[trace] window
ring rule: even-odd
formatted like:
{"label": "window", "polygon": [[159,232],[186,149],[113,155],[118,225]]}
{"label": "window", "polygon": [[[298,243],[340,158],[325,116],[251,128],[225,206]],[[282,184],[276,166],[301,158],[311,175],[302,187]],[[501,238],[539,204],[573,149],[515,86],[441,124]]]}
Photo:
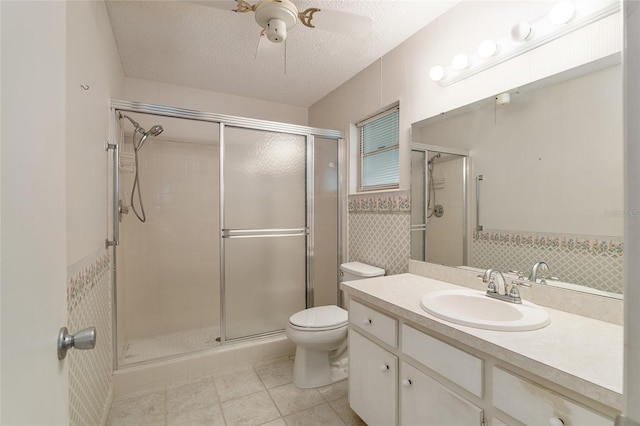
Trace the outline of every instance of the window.
{"label": "window", "polygon": [[396,106],[357,124],[359,136],[360,170],[359,190],[364,191],[399,187],[399,107]]}

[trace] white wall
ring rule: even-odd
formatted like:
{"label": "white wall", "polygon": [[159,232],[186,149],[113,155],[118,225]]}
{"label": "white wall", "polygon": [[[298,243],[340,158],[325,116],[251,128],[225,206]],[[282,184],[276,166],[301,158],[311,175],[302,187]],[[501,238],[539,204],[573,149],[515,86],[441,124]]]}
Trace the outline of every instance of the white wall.
{"label": "white wall", "polygon": [[414,122],[502,92],[620,51],[622,47],[621,17],[618,13],[564,37],[446,88],[441,87],[427,78],[430,68],[435,65],[448,63],[456,53],[474,51],[479,43],[486,38],[497,38],[507,34],[512,25],[522,20],[533,20],[549,11],[553,3],[541,1],[485,2],[479,0],[460,3],[399,46],[312,106],[309,112],[309,126],[331,128],[348,132],[350,123],[354,123],[375,111],[395,102],[400,101],[401,189],[408,189],[410,185],[410,162],[409,158],[410,124]]}
{"label": "white wall", "polygon": [[[123,97],[124,77],[104,2],[88,1],[67,2],[67,67],[66,71],[67,93],[66,111],[67,147],[67,239],[68,266],[103,248],[107,234],[107,154],[103,145],[110,137],[109,99]],[[89,86],[88,90],[82,89],[81,85]]]}
{"label": "white wall", "polygon": [[207,112],[302,125],[308,125],[308,113],[307,108],[293,106],[251,98],[244,97],[209,91],[131,78],[127,78],[125,82],[124,100],[170,106]]}

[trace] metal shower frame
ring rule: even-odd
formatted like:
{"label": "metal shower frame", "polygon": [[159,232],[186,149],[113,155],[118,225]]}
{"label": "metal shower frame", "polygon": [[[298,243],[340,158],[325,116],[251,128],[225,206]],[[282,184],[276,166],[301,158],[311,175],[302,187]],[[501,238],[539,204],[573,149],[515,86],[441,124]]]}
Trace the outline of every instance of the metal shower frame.
{"label": "metal shower frame", "polygon": [[[219,124],[220,152],[220,217],[222,222],[224,203],[223,199],[224,191],[223,162],[224,132],[225,126],[298,135],[306,137],[307,158],[306,183],[306,200],[308,236],[307,240],[306,295],[306,307],[313,306],[314,292],[314,208],[314,146],[316,137],[337,142],[338,156],[338,176],[337,189],[338,203],[337,220],[338,244],[336,261],[338,265],[342,262],[343,255],[344,205],[345,168],[344,163],[346,146],[343,133],[339,131],[278,122],[212,113],[169,106],[119,100],[111,100],[110,104],[112,121],[112,140],[117,142],[104,144],[106,151],[112,150],[112,158],[110,166],[112,175],[111,202],[110,210],[111,220],[111,238],[106,240],[106,248],[113,247],[112,294],[112,317],[113,331],[112,335],[114,355],[113,360],[114,370],[118,369],[117,360],[117,305],[116,248],[119,244],[119,148],[118,114],[122,112],[129,112],[214,123]],[[221,262],[220,313],[221,345],[225,343],[225,311],[224,266]],[[224,258],[222,235],[220,235],[220,256]],[[271,332],[262,335],[250,336],[246,339],[275,334]],[[339,267],[335,282],[340,282]],[[340,291],[337,287],[337,300],[340,301]],[[242,339],[233,339],[234,342]]]}

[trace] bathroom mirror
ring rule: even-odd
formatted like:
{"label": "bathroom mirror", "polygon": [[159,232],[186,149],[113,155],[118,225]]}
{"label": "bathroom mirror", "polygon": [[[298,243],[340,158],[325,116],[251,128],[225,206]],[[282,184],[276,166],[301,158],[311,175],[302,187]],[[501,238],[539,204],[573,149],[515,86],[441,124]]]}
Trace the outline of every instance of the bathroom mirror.
{"label": "bathroom mirror", "polygon": [[623,254],[624,216],[640,213],[624,211],[623,186],[623,145],[622,70],[618,56],[587,65],[416,123],[412,124],[412,259],[451,266],[483,270],[490,267],[528,277],[535,262],[542,261],[549,265],[538,273],[547,283],[619,298],[623,287]]}

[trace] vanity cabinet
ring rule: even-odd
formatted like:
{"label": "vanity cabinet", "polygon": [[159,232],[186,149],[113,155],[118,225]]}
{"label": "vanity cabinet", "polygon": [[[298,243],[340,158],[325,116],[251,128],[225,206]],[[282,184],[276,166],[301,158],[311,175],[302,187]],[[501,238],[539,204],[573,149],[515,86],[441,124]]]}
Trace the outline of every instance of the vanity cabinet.
{"label": "vanity cabinet", "polygon": [[351,299],[349,311],[349,399],[351,407],[368,425],[435,426],[527,426],[531,425],[572,426],[614,426],[614,419],[592,409],[587,401],[577,402],[568,397],[515,373],[518,369],[493,357],[448,339],[443,339],[390,312],[378,310]]}
{"label": "vanity cabinet", "polygon": [[481,425],[484,418],[482,409],[455,393],[426,374],[406,362],[402,362],[400,378],[401,382],[399,403],[400,407],[400,425],[431,425],[444,426]]}
{"label": "vanity cabinet", "polygon": [[397,412],[398,357],[352,328],[355,325],[382,343],[392,348],[397,348],[397,320],[357,302],[353,301],[350,305],[349,320],[350,324],[349,337],[349,355],[360,361],[350,366],[349,381],[349,396],[351,408],[370,426],[379,425],[387,426],[396,424]]}
{"label": "vanity cabinet", "polygon": [[493,403],[495,407],[526,425],[575,426],[587,425],[592,426],[614,426],[614,421],[590,410],[558,394],[498,367],[493,367],[492,374]]}

